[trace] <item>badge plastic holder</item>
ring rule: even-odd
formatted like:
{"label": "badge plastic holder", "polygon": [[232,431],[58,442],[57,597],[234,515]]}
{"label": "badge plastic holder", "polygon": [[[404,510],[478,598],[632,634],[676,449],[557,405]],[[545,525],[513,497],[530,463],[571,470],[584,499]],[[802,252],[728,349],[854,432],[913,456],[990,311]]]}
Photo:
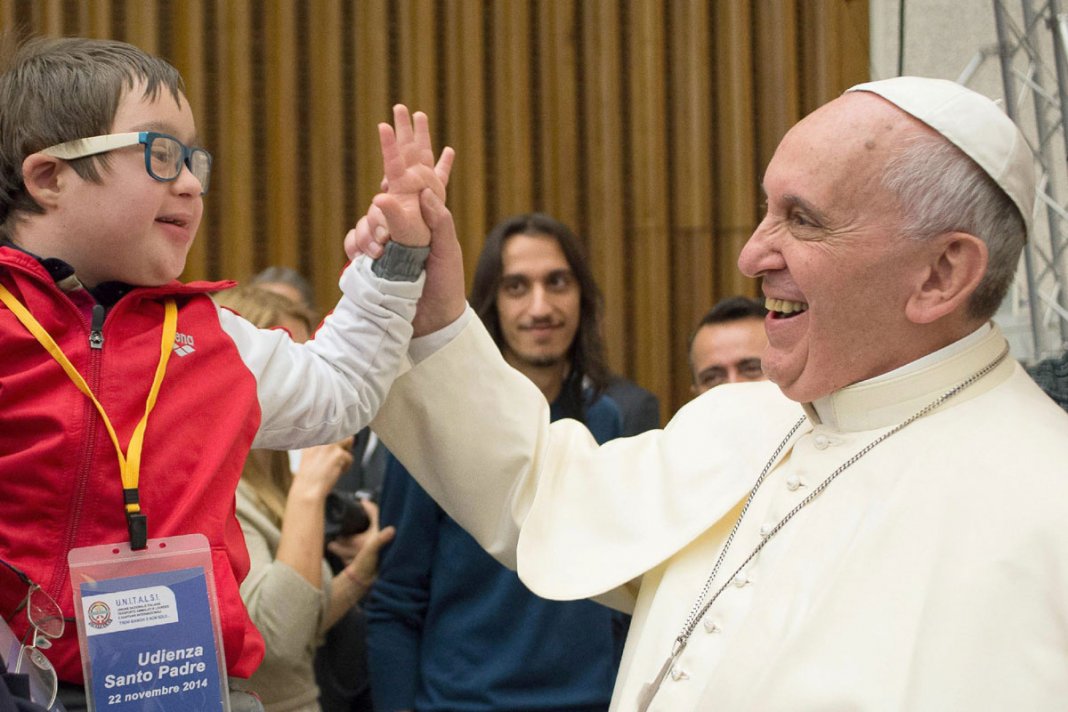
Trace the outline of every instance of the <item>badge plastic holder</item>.
{"label": "badge plastic holder", "polygon": [[161,712],[215,711],[230,712],[228,688],[210,546],[202,533],[148,540],[146,549],[132,550],[129,542],[73,549],[68,556],[78,634],[89,712],[118,712],[151,709]]}

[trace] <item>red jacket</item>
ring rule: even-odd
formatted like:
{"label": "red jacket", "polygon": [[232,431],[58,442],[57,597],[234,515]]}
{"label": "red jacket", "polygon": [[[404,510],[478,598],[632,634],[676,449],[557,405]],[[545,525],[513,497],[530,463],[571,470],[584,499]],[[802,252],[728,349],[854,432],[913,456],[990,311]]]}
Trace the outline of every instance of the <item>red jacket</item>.
{"label": "red jacket", "polygon": [[[249,567],[243,536],[234,515],[234,491],[261,417],[255,380],[221,325],[215,305],[204,293],[228,286],[216,283],[170,284],[157,288],[137,288],[118,301],[106,317],[102,349],[89,348],[90,322],[31,255],[0,247],[0,280],[31,312],[79,370],[108,414],[124,449],[141,415],[159,357],[164,296],[177,298],[179,343],[192,337],[193,351],[172,354],[145,436],[140,481],[141,502],[153,538],[200,532],[210,541],[228,671],[234,676],[247,678],[262,659],[264,644],[243,607],[237,586]],[[117,455],[98,412],[41,345],[8,309],[0,307],[0,542],[0,556],[18,566],[59,602],[66,616],[74,616],[67,553],[73,548],[128,540]],[[47,653],[62,680],[81,683],[82,673],[75,625],[68,625],[65,634]],[[25,617],[16,620],[15,634],[24,633]]]}
{"label": "red jacket", "polygon": [[[264,642],[246,613],[237,587],[250,568],[245,543],[235,513],[235,489],[250,446],[285,449],[338,440],[364,427],[377,410],[406,353],[411,321],[423,282],[399,283],[376,279],[364,264],[353,264],[342,276],[343,297],[314,340],[299,346],[280,331],[262,331],[217,306],[206,294],[230,283],[172,283],[156,288],[134,288],[111,308],[104,323],[102,348],[90,348],[91,321],[32,255],[0,245],[0,280],[31,312],[83,376],[109,416],[125,449],[142,414],[159,358],[165,298],[174,297],[178,306],[176,342],[145,434],[140,479],[140,500],[152,538],[200,532],[210,540],[228,673],[247,679],[263,658]],[[128,541],[117,455],[97,410],[29,331],[0,302],[0,557],[23,570],[59,602],[66,616],[74,615],[67,557],[71,548]],[[64,682],[83,681],[75,625],[46,652]],[[0,590],[0,602],[25,597],[25,586],[16,591]],[[26,617],[19,615],[12,625],[17,635],[25,633]]]}

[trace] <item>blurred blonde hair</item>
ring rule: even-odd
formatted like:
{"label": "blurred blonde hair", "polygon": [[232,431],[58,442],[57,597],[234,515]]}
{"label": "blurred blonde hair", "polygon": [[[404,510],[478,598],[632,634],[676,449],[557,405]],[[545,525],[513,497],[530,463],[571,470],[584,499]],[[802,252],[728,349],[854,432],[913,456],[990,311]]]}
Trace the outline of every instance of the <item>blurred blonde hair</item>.
{"label": "blurred blonde hair", "polygon": [[[259,328],[279,327],[287,317],[302,322],[311,334],[317,319],[308,308],[277,293],[252,284],[243,284],[234,288],[217,293],[213,296],[218,304],[240,315]],[[292,478],[287,452],[282,451],[252,450],[247,459],[242,472],[242,478],[254,489],[259,509],[280,527]]]}
{"label": "blurred blonde hair", "polygon": [[262,328],[272,328],[281,326],[285,318],[292,318],[305,325],[309,334],[313,332],[318,322],[314,313],[305,306],[278,293],[254,284],[243,284],[233,288],[215,293],[214,298],[218,304],[238,314],[256,326]]}

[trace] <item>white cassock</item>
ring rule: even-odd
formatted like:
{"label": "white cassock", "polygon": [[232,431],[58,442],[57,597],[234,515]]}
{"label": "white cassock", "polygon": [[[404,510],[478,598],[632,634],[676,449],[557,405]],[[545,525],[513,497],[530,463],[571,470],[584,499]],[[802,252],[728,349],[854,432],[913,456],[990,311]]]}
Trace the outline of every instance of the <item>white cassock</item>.
{"label": "white cassock", "polygon": [[599,446],[576,421],[548,422],[548,406],[530,381],[505,365],[497,348],[469,309],[460,334],[399,378],[372,426],[424,487],[497,558],[517,568],[524,582],[540,596],[563,599],[593,597],[634,614],[611,709],[635,711],[642,687],[654,678],[670,652],[760,472],[796,421],[805,419],[755,494],[711,590],[731,581],[706,614],[697,620],[685,650],[666,675],[649,709],[676,712],[695,710],[824,711],[845,710],[1068,710],[1068,417],[1035,385],[1017,363],[1008,357],[973,385],[871,449],[782,527],[736,577],[731,576],[769,531],[835,470],[876,439],[997,358],[1006,344],[995,326],[893,374],[838,391],[812,408],[791,402],[771,383],[719,387],[684,407],[665,429]]}

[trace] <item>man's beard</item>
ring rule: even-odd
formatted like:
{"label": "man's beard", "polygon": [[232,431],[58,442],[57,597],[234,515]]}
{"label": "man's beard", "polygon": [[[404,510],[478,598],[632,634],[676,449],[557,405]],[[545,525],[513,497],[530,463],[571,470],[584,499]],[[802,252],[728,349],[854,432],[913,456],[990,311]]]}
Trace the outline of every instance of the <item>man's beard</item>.
{"label": "man's beard", "polygon": [[543,368],[555,366],[566,360],[566,353],[554,355],[552,354],[542,354],[530,355],[513,351],[516,357],[524,363],[534,368]]}

